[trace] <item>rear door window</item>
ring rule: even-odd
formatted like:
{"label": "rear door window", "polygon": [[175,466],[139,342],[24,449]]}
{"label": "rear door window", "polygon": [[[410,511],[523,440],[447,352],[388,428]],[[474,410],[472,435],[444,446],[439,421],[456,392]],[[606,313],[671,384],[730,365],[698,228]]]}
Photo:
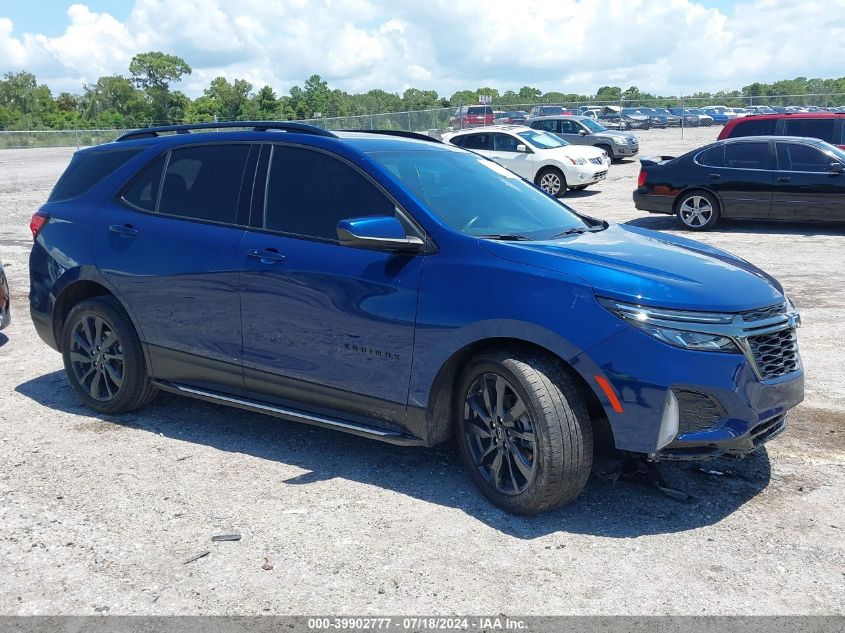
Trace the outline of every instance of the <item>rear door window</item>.
{"label": "rear door window", "polygon": [[250,146],[246,144],[217,144],[213,145],[200,145],[173,150],[170,155],[161,189],[158,211],[166,215],[230,224],[236,223],[240,191]]}
{"label": "rear door window", "polygon": [[166,154],[142,171],[134,180],[124,194],[123,199],[132,206],[145,211],[154,212],[156,207],[160,186],[161,179],[166,159]]}
{"label": "rear door window", "polygon": [[750,119],[746,118],[736,125],[730,135],[730,138],[739,137],[770,135],[775,134],[777,119]]}
{"label": "rear door window", "polygon": [[473,150],[492,150],[491,141],[491,134],[486,133],[484,134],[474,134],[466,136],[462,147]]}
{"label": "rear door window", "polygon": [[787,117],[785,121],[784,134],[787,136],[810,137],[820,139],[830,143],[837,143],[834,138],[835,120],[833,117],[829,118],[795,118]]}
{"label": "rear door window", "polygon": [[699,164],[710,167],[724,167],[724,144],[718,144],[707,149],[699,154],[696,159]]}
{"label": "rear door window", "polygon": [[75,154],[70,163],[54,187],[48,199],[51,202],[71,199],[80,196],[146,148],[135,148]]}
{"label": "rear door window", "polygon": [[738,143],[727,143],[724,147],[725,152],[724,157],[724,166],[737,169],[747,169],[764,170],[769,169],[769,142],[740,142]]}

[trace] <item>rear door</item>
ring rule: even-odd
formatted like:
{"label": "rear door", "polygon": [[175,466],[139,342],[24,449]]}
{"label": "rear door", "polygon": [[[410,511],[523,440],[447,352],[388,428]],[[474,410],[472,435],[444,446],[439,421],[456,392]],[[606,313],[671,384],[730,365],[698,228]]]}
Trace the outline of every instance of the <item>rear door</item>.
{"label": "rear door", "polygon": [[112,201],[101,210],[95,236],[96,259],[99,269],[129,307],[139,327],[141,339],[146,342],[155,378],[186,382],[243,386],[240,364],[241,328],[238,295],[238,270],[240,247],[248,214],[256,147],[246,143],[189,145],[163,154],[129,184],[119,200]]}
{"label": "rear door", "polygon": [[746,218],[770,218],[772,197],[773,179],[771,149],[769,140],[761,141],[750,141],[730,142],[717,144],[699,154],[696,160],[705,168],[703,172],[703,184],[717,193],[721,199],[723,217]]}
{"label": "rear door", "polygon": [[777,163],[772,210],[773,217],[778,219],[793,220],[845,221],[845,174],[831,170],[831,163],[839,162],[837,158],[810,144],[782,141],[778,141],[776,145],[777,149]]}

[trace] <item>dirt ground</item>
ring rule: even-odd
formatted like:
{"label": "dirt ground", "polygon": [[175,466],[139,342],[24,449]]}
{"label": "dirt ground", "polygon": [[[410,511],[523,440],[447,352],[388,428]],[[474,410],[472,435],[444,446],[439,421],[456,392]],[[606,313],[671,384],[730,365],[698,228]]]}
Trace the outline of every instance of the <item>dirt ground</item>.
{"label": "dirt ground", "polygon": [[[488,504],[475,489],[451,445],[432,450],[405,449],[164,394],[143,411],[116,418],[98,416],[80,405],[67,386],[59,356],[38,340],[27,314],[29,217],[43,201],[73,152],[68,149],[0,150],[0,252],[12,289],[13,322],[0,338],[0,614],[464,614],[844,614],[845,606],[845,365],[840,346],[845,337],[845,282],[845,227],[796,224],[728,223],[699,238],[738,254],[778,277],[802,313],[801,349],[806,368],[807,400],[792,413],[787,431],[754,456],[744,461],[659,467],[672,486],[694,495],[693,503],[680,503],[641,483],[592,481],[574,505],[534,518],[511,517]],[[671,232],[680,230],[674,218],[638,213],[630,202],[639,163],[631,160],[612,167],[608,181],[566,199],[575,208],[606,219]],[[657,130],[640,133],[643,155],[680,153],[716,137],[718,127],[693,130]],[[211,542],[212,534],[240,532],[240,542]]]}

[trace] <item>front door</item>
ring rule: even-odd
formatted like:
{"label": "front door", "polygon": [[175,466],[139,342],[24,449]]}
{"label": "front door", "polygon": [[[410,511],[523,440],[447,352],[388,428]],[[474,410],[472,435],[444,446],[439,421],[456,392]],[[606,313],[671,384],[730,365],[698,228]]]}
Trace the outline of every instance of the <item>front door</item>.
{"label": "front door", "polygon": [[[534,178],[533,153],[525,140],[510,134],[496,132],[493,136],[493,151],[485,152],[487,156],[524,178],[531,180]],[[518,145],[524,145],[525,151],[518,151]]]}
{"label": "front door", "polygon": [[832,163],[841,163],[839,159],[810,144],[787,142],[776,142],[778,163],[775,179],[772,213],[774,218],[785,220],[845,221],[845,174],[831,169]]}
{"label": "front door", "polygon": [[266,198],[253,211],[253,229],[246,234],[240,253],[244,372],[246,388],[308,407],[394,421],[403,421],[409,385],[418,290],[424,257],[340,246],[335,229],[340,220],[373,215],[396,215],[396,205],[365,175],[331,153],[298,147],[273,145],[267,177]]}
{"label": "front door", "polygon": [[241,243],[245,231],[238,217],[242,204],[241,190],[253,183],[244,174],[251,170],[255,150],[248,144],[210,144],[176,148],[158,159],[131,183],[120,201],[111,202],[101,209],[95,236],[97,266],[131,310],[147,348],[155,378],[197,384],[224,384],[242,387],[240,363],[241,332],[238,293],[238,267]]}

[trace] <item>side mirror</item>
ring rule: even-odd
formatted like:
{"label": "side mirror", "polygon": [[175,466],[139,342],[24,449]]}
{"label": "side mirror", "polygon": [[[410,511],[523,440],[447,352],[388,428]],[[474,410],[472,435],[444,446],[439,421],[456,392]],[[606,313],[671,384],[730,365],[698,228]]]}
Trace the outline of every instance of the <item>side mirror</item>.
{"label": "side mirror", "polygon": [[519,144],[515,147],[517,152],[526,153],[528,152],[528,147],[524,144]]}
{"label": "side mirror", "polygon": [[587,131],[582,129],[577,133],[582,136],[586,136],[587,135]]}
{"label": "side mirror", "polygon": [[836,161],[830,163],[830,172],[834,174],[839,174],[845,172],[845,164]]}
{"label": "side mirror", "polygon": [[419,237],[407,235],[405,230],[398,218],[391,216],[373,216],[348,219],[339,222],[336,229],[339,241],[341,245],[365,249],[381,250],[399,253],[417,253],[425,250],[425,243]]}

